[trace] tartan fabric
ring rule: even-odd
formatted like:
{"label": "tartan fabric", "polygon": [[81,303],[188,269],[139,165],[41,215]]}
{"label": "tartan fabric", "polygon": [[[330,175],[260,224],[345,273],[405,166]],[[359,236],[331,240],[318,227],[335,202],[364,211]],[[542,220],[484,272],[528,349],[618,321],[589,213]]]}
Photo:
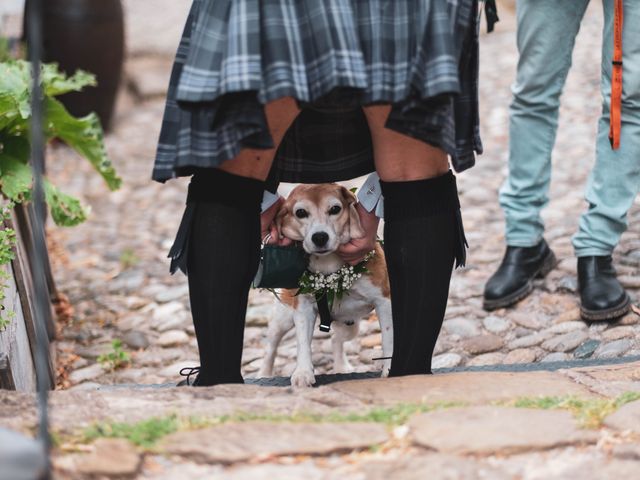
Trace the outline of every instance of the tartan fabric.
{"label": "tartan fabric", "polygon": [[361,106],[378,103],[393,104],[387,127],[442,148],[451,155],[457,171],[471,167],[482,148],[479,137],[477,96],[478,52],[477,0],[225,0],[194,0],[173,68],[153,176],[158,181],[192,173],[194,167],[214,167],[238,154],[242,148],[269,148],[273,146],[263,108],[264,103],[286,96],[295,97],[303,110],[285,136],[274,161],[271,180],[291,182],[318,182],[344,180],[373,171],[371,136]]}

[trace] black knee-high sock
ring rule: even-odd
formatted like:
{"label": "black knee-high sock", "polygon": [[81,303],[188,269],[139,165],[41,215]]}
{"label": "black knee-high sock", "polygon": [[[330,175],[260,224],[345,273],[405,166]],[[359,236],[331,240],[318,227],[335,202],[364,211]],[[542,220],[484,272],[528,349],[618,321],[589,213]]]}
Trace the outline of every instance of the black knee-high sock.
{"label": "black knee-high sock", "polygon": [[385,203],[384,245],[390,280],[394,334],[394,344],[390,375],[394,376],[431,373],[431,358],[442,324],[447,303],[450,280],[454,262],[458,265],[464,264],[466,242],[461,221],[455,177],[451,171],[441,177],[423,180],[400,182],[381,182]]}
{"label": "black knee-high sock", "polygon": [[188,203],[195,204],[187,252],[187,268],[191,306],[201,362],[197,385],[212,385],[222,383],[242,383],[241,364],[245,318],[249,288],[258,266],[260,251],[260,207],[264,186],[264,182],[211,169],[195,173],[190,185]]}

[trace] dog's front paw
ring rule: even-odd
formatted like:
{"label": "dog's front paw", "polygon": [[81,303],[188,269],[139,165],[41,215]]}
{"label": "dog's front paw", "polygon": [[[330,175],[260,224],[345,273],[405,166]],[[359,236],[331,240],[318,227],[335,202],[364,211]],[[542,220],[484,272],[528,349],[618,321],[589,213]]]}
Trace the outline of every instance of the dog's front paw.
{"label": "dog's front paw", "polygon": [[292,375],[290,380],[293,387],[300,388],[306,388],[310,387],[315,384],[316,380],[312,370],[295,370]]}

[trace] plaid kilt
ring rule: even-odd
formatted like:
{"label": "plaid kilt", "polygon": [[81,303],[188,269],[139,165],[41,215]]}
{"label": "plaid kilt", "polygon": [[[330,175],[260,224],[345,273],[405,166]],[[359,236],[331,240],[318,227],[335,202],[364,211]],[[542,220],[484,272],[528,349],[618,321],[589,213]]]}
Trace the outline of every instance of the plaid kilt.
{"label": "plaid kilt", "polygon": [[284,137],[277,153],[271,175],[271,181],[315,183],[353,178],[374,171],[371,137],[361,106],[380,103],[393,104],[386,127],[446,150],[458,172],[472,166],[482,149],[479,133],[477,82],[478,76],[478,0],[210,0],[194,0],[174,63],[152,179],[162,182],[177,176],[190,175],[198,167],[215,167],[237,155],[244,148],[273,148],[263,107],[265,103],[287,96],[294,97],[303,110]]}

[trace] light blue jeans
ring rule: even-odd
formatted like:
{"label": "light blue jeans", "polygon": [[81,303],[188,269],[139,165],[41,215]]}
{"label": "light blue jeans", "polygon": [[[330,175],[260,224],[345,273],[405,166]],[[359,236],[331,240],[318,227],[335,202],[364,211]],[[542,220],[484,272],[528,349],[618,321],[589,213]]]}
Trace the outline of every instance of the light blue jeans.
{"label": "light blue jeans", "polygon": [[[508,245],[524,247],[536,245],[543,236],[544,226],[540,216],[541,209],[547,204],[551,170],[551,154],[556,135],[560,95],[569,69],[575,40],[589,0],[517,0],[518,46],[520,56],[510,112],[510,142],[509,175],[500,191],[500,203],[506,215],[506,240]],[[580,219],[578,232],[572,237],[576,257],[610,255],[627,227],[627,214],[640,188],[640,0],[624,0],[622,129],[620,149],[613,151],[608,138],[613,46],[614,0],[603,0],[604,20],[601,91],[603,99],[602,115],[599,121],[596,145],[596,161],[588,181],[586,192],[587,210]]]}

